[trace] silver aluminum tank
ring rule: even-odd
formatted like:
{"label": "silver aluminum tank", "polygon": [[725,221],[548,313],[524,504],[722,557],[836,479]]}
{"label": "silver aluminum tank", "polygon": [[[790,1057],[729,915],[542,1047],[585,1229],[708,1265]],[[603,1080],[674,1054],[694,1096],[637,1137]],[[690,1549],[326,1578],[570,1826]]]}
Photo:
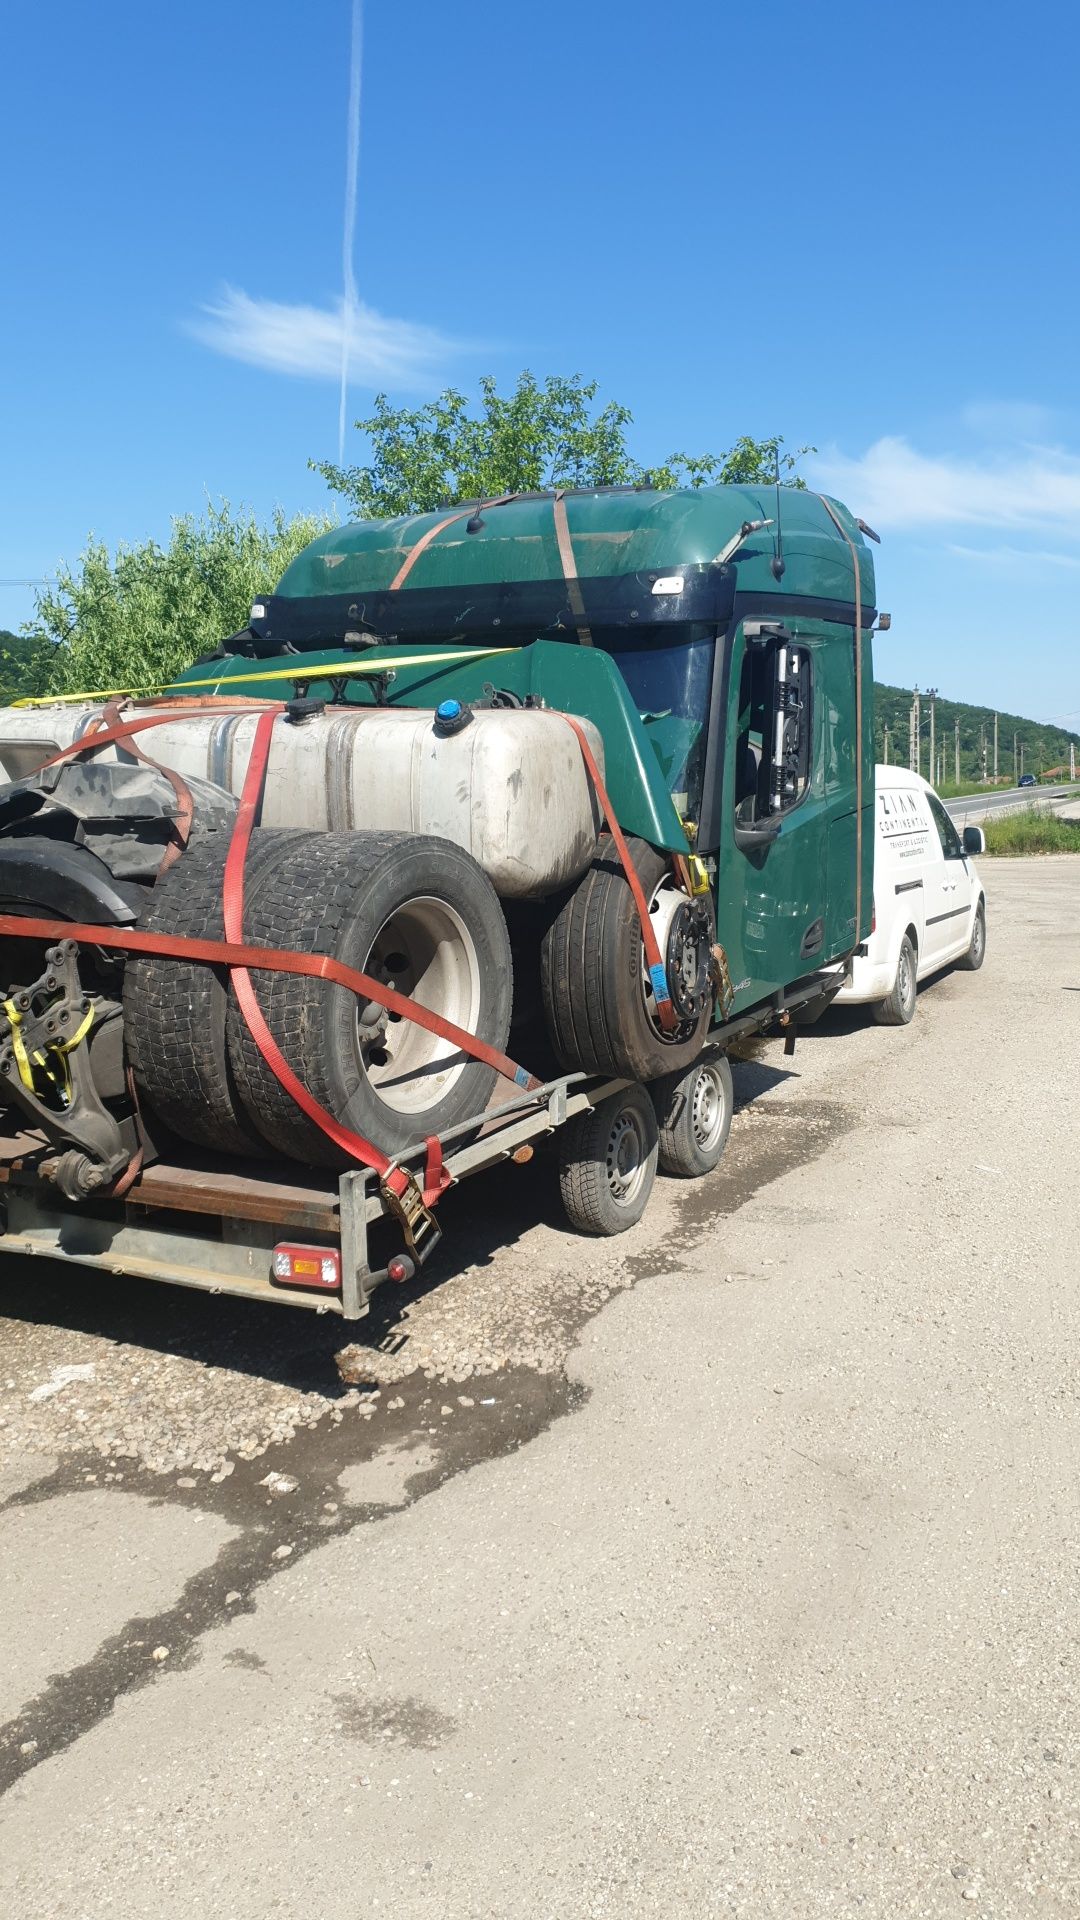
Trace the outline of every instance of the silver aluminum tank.
{"label": "silver aluminum tank", "polygon": [[[274,729],[260,824],[323,829],[378,828],[437,835],[455,842],[472,853],[504,898],[546,895],[578,880],[590,861],[602,820],[574,733],[559,714],[539,709],[477,711],[459,733],[441,734],[432,710],[401,708],[328,709],[295,725],[282,718]],[[239,795],[249,761],[258,715],[190,713],[136,736],[145,754],[182,775],[211,780]],[[46,758],[85,733],[101,706],[61,705],[34,709],[0,708],[0,778],[23,779]],[[602,771],[603,742],[594,724],[581,723]],[[123,748],[102,749],[106,760],[123,758]]]}

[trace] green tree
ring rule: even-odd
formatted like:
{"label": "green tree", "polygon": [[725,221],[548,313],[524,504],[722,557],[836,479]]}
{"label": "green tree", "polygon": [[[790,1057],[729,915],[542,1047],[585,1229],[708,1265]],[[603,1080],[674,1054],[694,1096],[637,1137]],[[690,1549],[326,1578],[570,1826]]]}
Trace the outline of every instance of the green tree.
{"label": "green tree", "polygon": [[52,648],[42,638],[0,629],[0,706],[9,705],[18,698],[31,697],[44,693],[49,683]]}
{"label": "green tree", "polygon": [[75,566],[61,565],[54,587],[37,595],[35,615],[22,634],[43,669],[47,692],[159,686],[220,640],[247,625],[252,599],[272,589],[292,559],[330,524],[327,518],[304,515],[288,518],[279,508],[266,528],[248,512],[210,503],[201,517],[186,515],[173,520],[171,537],[164,547],[151,540],[110,553],[104,542],[91,538]]}
{"label": "green tree", "polygon": [[780,435],[759,442],[743,437],[727,454],[674,454],[658,468],[643,468],[628,450],[627,429],[633,424],[631,411],[615,401],[595,410],[598,383],[554,376],[541,383],[525,370],[511,393],[501,396],[491,375],[481,378],[479,412],[472,412],[467,397],[452,387],[418,409],[393,407],[384,393],[376,397],[373,414],[354,423],[370,439],[370,464],[343,467],[331,462],[309,462],[359,517],[384,517],[430,511],[447,504],[551,487],[639,484],[668,488],[724,481],[760,484],[774,480],[777,459],[786,484],[805,485],[795,474],[797,460],[812,447],[783,455]]}

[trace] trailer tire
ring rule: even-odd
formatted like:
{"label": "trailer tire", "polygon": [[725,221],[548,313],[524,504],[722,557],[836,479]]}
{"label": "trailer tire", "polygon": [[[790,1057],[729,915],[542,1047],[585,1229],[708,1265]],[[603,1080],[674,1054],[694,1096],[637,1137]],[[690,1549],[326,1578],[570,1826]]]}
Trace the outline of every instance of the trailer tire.
{"label": "trailer tire", "polygon": [[649,1087],[656,1108],[659,1130],[659,1165],[666,1175],[684,1178],[699,1178],[717,1167],[726,1145],[732,1121],[733,1089],[731,1066],[726,1054],[711,1052],[698,1058],[683,1074],[667,1075]]}
{"label": "trailer tire", "polygon": [[[444,839],[393,832],[321,832],[299,849],[286,848],[253,891],[244,934],[256,944],[332,956],[347,966],[382,978],[501,1051],[508,1043],[512,996],[512,969],[508,934],[498,898],[478,863],[463,849]],[[362,1003],[347,989],[313,977],[262,973],[251,979],[270,1032],[292,1070],[319,1104],[342,1125],[392,1155],[483,1113],[496,1077],[495,1068],[466,1057],[419,1026],[392,1014],[384,1025],[376,1002]],[[230,1063],[250,1122],[276,1151],[309,1164],[347,1168],[351,1158],[307,1116],[272,1073],[234,1000],[228,1015]]]}
{"label": "trailer tire", "polygon": [[[665,1033],[657,1020],[634,897],[611,838],[604,837],[586,875],[570,895],[544,939],[541,960],[542,991],[549,1031],[564,1069],[623,1076],[642,1082],[689,1067],[704,1043],[713,1012],[708,959],[713,936],[711,912],[703,900],[693,900],[674,884],[670,858],[640,839],[628,840],[628,850],[652,913],[680,1021],[672,1034]],[[672,955],[682,956],[683,979],[677,978],[680,962]]]}
{"label": "trailer tire", "polygon": [[[227,1047],[228,969],[167,957],[133,955],[126,963],[123,992],[124,1025],[128,1057],[139,1092],[169,1129],[187,1142],[208,1151],[248,1157],[265,1154],[263,1142],[246,1117],[229,1061]],[[233,826],[224,809],[220,829],[206,826],[197,843],[156,883],[137,924],[139,929],[168,936],[224,939],[222,896],[225,863]],[[246,892],[252,895],[266,866],[288,846],[311,837],[306,831],[256,831],[251,840],[245,868]]]}
{"label": "trailer tire", "polygon": [[561,1198],[570,1223],[578,1231],[596,1236],[612,1236],[629,1229],[642,1218],[654,1184],[658,1157],[658,1127],[652,1100],[642,1085],[631,1084],[569,1120],[559,1134]]}

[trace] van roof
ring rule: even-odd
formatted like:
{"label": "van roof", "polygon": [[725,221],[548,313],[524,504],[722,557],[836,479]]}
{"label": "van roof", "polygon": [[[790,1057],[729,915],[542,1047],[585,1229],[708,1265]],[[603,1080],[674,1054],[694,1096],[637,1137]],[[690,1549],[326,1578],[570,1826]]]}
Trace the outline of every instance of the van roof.
{"label": "van roof", "polygon": [[933,791],[931,784],[920,775],[909,769],[893,764],[879,764],[875,768],[875,784],[877,789]]}

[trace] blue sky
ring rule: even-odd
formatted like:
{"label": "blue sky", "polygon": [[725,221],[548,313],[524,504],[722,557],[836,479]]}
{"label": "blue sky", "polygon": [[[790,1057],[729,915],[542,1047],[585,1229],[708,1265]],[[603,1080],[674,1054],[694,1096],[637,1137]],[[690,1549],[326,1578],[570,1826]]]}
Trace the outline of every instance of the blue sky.
{"label": "blue sky", "polygon": [[[1022,32],[1014,6],[908,2],[904,7],[685,0],[666,9],[589,0],[465,7],[366,0],[355,272],[362,312],[353,343],[352,413],[362,412],[378,385],[410,402],[485,372],[581,372],[633,408],[638,457],[726,446],[744,431],[818,445],[805,471],[880,529],[879,598],[895,621],[878,646],[878,675],[1080,726],[1080,430],[1077,73],[1080,31],[1073,9],[1050,0]],[[6,11],[3,93],[8,179],[0,250],[4,473],[0,577],[46,577],[94,531],[110,542],[166,535],[170,514],[199,508],[207,492],[264,510],[326,504],[306,458],[336,454],[350,0],[191,0],[182,8],[64,4]],[[29,590],[2,587],[0,626],[28,616]]]}

